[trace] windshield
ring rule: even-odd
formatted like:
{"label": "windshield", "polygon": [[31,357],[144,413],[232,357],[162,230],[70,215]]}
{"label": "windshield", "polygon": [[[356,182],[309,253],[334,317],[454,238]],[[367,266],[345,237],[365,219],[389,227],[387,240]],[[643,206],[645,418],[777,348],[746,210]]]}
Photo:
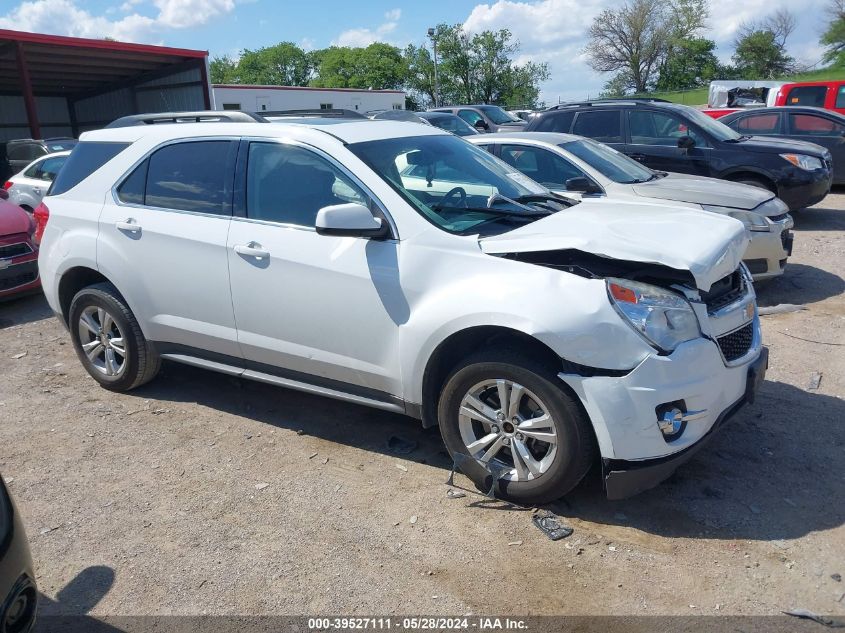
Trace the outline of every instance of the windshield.
{"label": "windshield", "polygon": [[349,149],[376,172],[383,180],[401,195],[425,218],[443,230],[458,234],[491,233],[503,232],[569,206],[568,202],[492,156],[487,152],[455,136],[441,134],[387,139],[351,144]]}
{"label": "windshield", "polygon": [[628,184],[644,182],[653,178],[655,172],[625,155],[606,145],[587,139],[560,144],[562,148],[579,158],[608,178],[618,183]]}
{"label": "windshield", "polygon": [[479,110],[483,111],[486,116],[496,124],[498,125],[515,122],[522,122],[522,120],[511,115],[498,106],[486,105],[477,107]]}
{"label": "windshield", "polygon": [[739,134],[724,124],[718,121],[696,109],[688,106],[679,106],[691,121],[715,138],[720,141],[735,141],[741,138]]}

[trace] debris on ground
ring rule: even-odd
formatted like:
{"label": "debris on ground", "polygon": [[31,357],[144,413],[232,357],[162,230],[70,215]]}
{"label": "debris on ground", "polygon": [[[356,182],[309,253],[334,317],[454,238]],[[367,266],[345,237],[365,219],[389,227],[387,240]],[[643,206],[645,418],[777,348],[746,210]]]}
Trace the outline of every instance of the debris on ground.
{"label": "debris on ground", "polygon": [[466,493],[449,488],[446,494],[447,498],[455,499],[458,498],[462,498],[466,497]]}
{"label": "debris on ground", "polygon": [[551,540],[556,541],[570,536],[575,530],[565,525],[554,515],[548,512],[533,515],[532,520],[535,525],[548,536]]}
{"label": "debris on ground", "polygon": [[406,466],[397,463],[395,466],[398,469],[404,472],[408,472],[408,468]]}
{"label": "debris on ground", "polygon": [[787,615],[803,619],[811,620],[828,627],[833,628],[845,628],[845,621],[838,621],[828,617],[822,616],[805,609],[793,609],[791,610],[781,612]]}
{"label": "debris on ground", "polygon": [[262,490],[268,487],[270,483],[263,482],[255,485],[255,489],[258,490]]}
{"label": "debris on ground", "polygon": [[409,523],[412,525],[416,524],[418,518],[417,515],[412,515],[409,520]]}
{"label": "debris on ground", "polygon": [[516,540],[518,541],[514,541],[508,542],[508,546],[519,546],[523,544],[523,541],[521,540]]}
{"label": "debris on ground", "polygon": [[312,459],[318,455],[318,452],[315,452],[309,455],[309,459]]}
{"label": "debris on ground", "polygon": [[400,455],[407,455],[413,453],[418,447],[418,442],[413,440],[408,440],[395,436],[391,436],[387,442],[387,447],[390,452]]}
{"label": "debris on ground", "polygon": [[800,311],[809,309],[805,305],[785,304],[780,304],[773,306],[758,307],[758,314],[761,316],[789,313]]}
{"label": "debris on ground", "polygon": [[27,354],[27,352],[25,351],[20,353],[19,353],[12,356],[11,358],[17,360],[22,358],[26,356]]}
{"label": "debris on ground", "polygon": [[816,390],[819,388],[823,373],[819,372],[814,372],[811,377],[807,389],[810,390]]}
{"label": "debris on ground", "polygon": [[834,574],[831,574],[830,578],[837,582],[841,582],[842,578],[841,574],[837,573],[832,573]]}

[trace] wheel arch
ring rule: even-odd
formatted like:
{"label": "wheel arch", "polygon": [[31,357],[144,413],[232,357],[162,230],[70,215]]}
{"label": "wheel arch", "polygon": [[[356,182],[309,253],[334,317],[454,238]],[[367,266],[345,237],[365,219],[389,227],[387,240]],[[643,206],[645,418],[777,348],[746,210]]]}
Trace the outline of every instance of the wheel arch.
{"label": "wheel arch", "polygon": [[771,176],[767,172],[750,167],[744,167],[723,173],[719,178],[735,182],[746,179],[759,181],[766,185],[769,190],[776,195],[778,195],[778,186]]}
{"label": "wheel arch", "polygon": [[58,286],[58,295],[62,318],[67,325],[68,323],[70,306],[74,296],[83,288],[98,283],[112,283],[111,280],[95,269],[83,266],[77,266],[69,269],[61,275]]}
{"label": "wheel arch", "polygon": [[[438,425],[437,414],[438,395],[446,379],[458,363],[480,347],[490,345],[513,345],[536,356],[546,362],[552,367],[564,367],[566,362],[547,345],[538,339],[524,332],[510,327],[498,325],[480,325],[465,328],[451,334],[438,344],[427,360],[422,377],[422,397],[420,411],[423,426],[427,428]],[[569,389],[567,385],[561,381],[560,388]]]}

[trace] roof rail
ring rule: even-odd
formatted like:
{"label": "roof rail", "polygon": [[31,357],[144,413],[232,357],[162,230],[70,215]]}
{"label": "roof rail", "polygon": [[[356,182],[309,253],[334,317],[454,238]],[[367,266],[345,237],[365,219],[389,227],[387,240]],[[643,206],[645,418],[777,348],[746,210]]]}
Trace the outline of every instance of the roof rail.
{"label": "roof rail", "polygon": [[226,111],[198,111],[153,113],[124,116],[113,121],[105,127],[110,128],[115,128],[157,124],[162,124],[208,122],[267,122],[264,118],[257,114],[240,111],[228,110]]}
{"label": "roof rail", "polygon": [[569,102],[553,105],[545,110],[555,110],[570,107],[579,107],[596,105],[619,104],[635,105],[641,103],[671,103],[670,101],[658,98],[632,97],[628,98],[612,98],[600,99],[578,102]]}
{"label": "roof rail", "polygon": [[360,113],[353,110],[343,109],[295,109],[294,110],[264,111],[260,112],[260,116],[265,117],[282,117],[337,118],[360,119],[366,119],[367,117]]}

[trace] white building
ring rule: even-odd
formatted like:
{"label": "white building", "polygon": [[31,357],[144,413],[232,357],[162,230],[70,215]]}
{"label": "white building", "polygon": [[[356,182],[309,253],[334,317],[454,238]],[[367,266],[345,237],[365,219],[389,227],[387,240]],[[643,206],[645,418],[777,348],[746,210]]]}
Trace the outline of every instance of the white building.
{"label": "white building", "polygon": [[215,110],[240,110],[252,112],[310,109],[348,109],[363,113],[374,110],[404,109],[406,92],[395,90],[371,90],[344,88],[333,89],[289,86],[232,85],[214,84],[212,90]]}

